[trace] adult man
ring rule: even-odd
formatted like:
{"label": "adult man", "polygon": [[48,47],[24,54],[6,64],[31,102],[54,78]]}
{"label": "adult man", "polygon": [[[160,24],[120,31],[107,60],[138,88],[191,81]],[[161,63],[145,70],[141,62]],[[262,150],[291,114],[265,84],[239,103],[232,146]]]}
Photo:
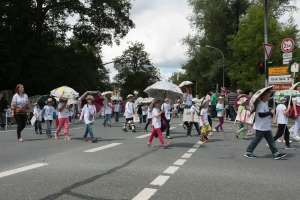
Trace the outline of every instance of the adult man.
{"label": "adult man", "polygon": [[217,101],[217,97],[215,91],[211,91],[211,99],[210,97],[211,101],[211,118],[215,118],[217,115],[216,109]]}
{"label": "adult man", "polygon": [[9,105],[7,100],[4,98],[3,97],[2,93],[0,93],[0,110],[1,126],[2,130],[6,129],[5,128],[6,122],[6,114],[7,106]]}
{"label": "adult man", "polygon": [[238,96],[235,92],[234,94],[230,89],[230,93],[227,96],[226,102],[227,101],[230,113],[231,122],[232,120],[233,122],[236,118],[236,113],[234,109],[234,103]]}

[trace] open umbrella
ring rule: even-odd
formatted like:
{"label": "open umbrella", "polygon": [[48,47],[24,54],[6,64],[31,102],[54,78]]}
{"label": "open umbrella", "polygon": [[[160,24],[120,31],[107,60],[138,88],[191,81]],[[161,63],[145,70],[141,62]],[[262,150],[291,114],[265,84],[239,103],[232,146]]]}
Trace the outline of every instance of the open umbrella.
{"label": "open umbrella", "polygon": [[242,95],[236,99],[234,103],[234,107],[235,111],[237,111],[239,106],[238,103],[238,102],[240,99],[245,97],[245,99],[246,97],[248,101],[245,102],[245,105],[248,106],[249,106],[250,97],[247,95]]}
{"label": "open umbrella", "polygon": [[94,104],[96,108],[97,113],[101,111],[102,107],[105,107],[107,99],[106,101],[106,98],[98,91],[89,91],[85,92],[79,99],[78,97],[78,109],[80,112],[83,107],[87,102],[86,98],[88,95],[92,95],[94,98]]}
{"label": "open umbrella", "polygon": [[267,90],[272,90],[274,86],[268,86],[270,87],[266,87],[259,90],[253,95],[251,99],[249,104],[249,108],[251,112],[254,111],[260,100],[259,99],[260,95],[266,91]]}
{"label": "open umbrella", "polygon": [[170,99],[177,99],[182,98],[183,94],[180,88],[176,85],[170,82],[163,81],[159,81],[146,88],[144,91],[146,93],[153,98],[162,99],[166,98],[166,97]]}
{"label": "open umbrella", "polygon": [[79,93],[75,91],[75,90],[71,88],[66,86],[62,86],[62,87],[57,88],[51,91],[50,94],[55,97],[65,99],[76,99],[79,95]]}
{"label": "open umbrella", "polygon": [[110,94],[110,95],[114,92],[110,91],[106,91],[101,94],[104,96]]}
{"label": "open umbrella", "polygon": [[46,104],[46,101],[50,98],[52,98],[53,102],[53,107],[56,108],[57,108],[57,102],[55,98],[49,95],[42,95],[42,97],[41,95],[37,101],[38,105],[39,105],[40,109],[43,109]]}
{"label": "open umbrella", "polygon": [[183,81],[183,82],[179,84],[180,89],[181,88],[192,85],[193,84],[195,84],[193,82],[189,81]]}

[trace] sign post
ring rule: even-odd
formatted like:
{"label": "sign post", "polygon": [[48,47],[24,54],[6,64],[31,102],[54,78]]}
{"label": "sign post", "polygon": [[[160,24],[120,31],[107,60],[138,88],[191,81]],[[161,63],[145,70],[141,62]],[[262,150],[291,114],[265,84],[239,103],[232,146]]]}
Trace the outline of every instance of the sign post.
{"label": "sign post", "polygon": [[272,51],[274,47],[272,44],[263,43],[263,45],[265,52],[265,80],[266,78],[265,82],[266,80],[265,84],[267,87],[268,83],[268,59],[270,58]]}

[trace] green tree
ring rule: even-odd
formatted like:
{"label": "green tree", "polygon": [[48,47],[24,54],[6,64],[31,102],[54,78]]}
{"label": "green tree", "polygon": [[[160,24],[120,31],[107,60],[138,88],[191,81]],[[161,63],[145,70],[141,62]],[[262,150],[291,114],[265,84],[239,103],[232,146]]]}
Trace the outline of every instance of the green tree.
{"label": "green tree", "polygon": [[114,67],[118,72],[114,79],[118,87],[122,88],[121,93],[123,97],[129,94],[132,94],[133,90],[138,90],[142,93],[140,95],[144,97],[148,95],[142,92],[149,86],[154,83],[160,80],[160,73],[158,69],[154,67],[149,58],[149,54],[145,51],[145,47],[143,43],[135,42],[136,43],[130,42],[128,49],[126,49],[120,57],[115,57]]}

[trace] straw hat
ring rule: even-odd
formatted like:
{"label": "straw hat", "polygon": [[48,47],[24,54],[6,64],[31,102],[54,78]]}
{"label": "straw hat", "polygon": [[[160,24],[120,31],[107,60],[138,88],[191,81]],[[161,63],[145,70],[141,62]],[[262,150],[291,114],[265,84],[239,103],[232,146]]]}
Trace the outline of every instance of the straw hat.
{"label": "straw hat", "polygon": [[241,98],[240,98],[238,102],[236,103],[240,105],[246,102],[247,101],[249,100],[245,97]]}
{"label": "straw hat", "polygon": [[92,95],[88,95],[86,98],[87,101],[89,99],[92,100],[93,102],[94,98]]}

